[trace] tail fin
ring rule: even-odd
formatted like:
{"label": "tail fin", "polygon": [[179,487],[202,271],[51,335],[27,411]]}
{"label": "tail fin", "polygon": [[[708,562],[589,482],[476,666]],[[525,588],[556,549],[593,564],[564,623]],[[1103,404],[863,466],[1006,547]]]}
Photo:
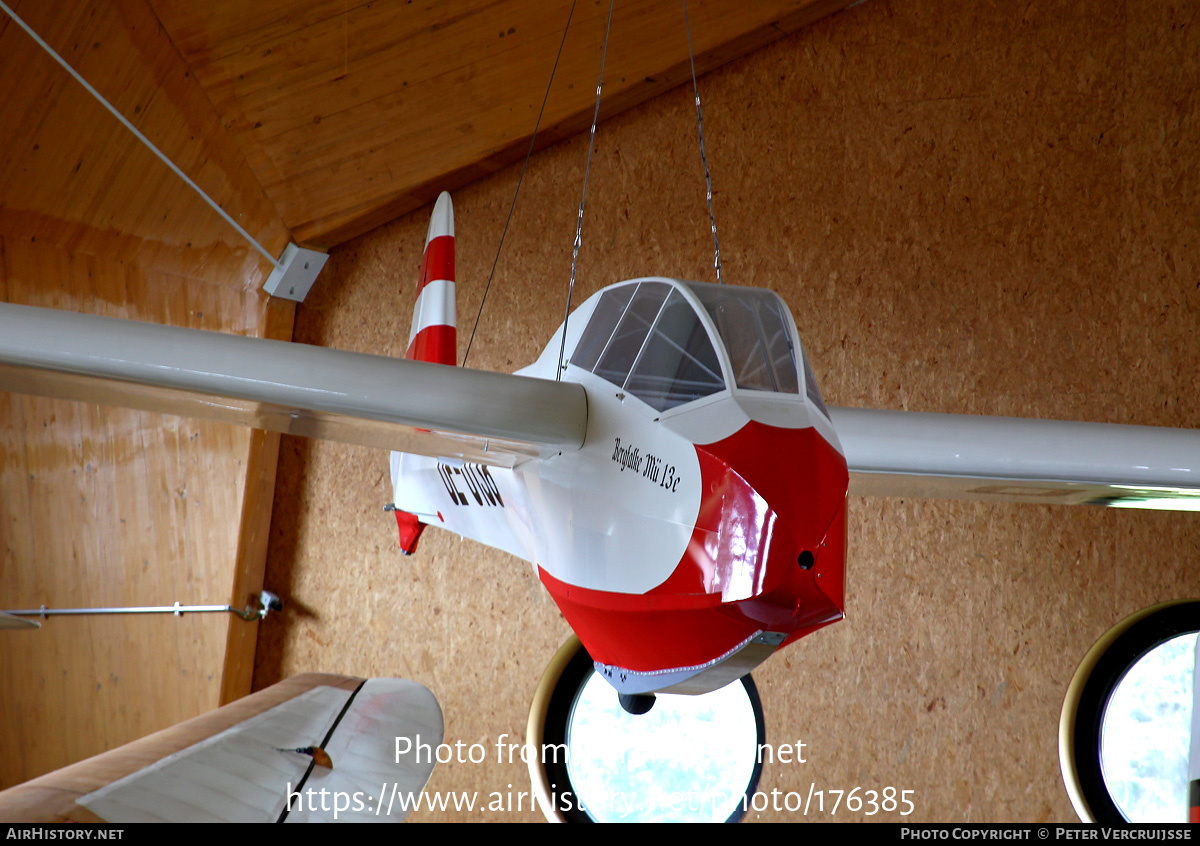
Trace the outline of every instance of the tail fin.
{"label": "tail fin", "polygon": [[[407,352],[407,359],[453,365],[457,364],[457,349],[453,210],[450,195],[444,191],[435,203],[428,230]],[[412,553],[425,526],[416,515],[397,509],[395,514],[399,530],[401,550],[406,554]],[[406,454],[393,457],[393,485],[403,475],[406,464],[422,460]]]}
{"label": "tail fin", "polygon": [[456,326],[453,209],[449,193],[443,192],[436,201],[429,226],[407,354],[407,359],[454,365],[457,361],[456,347],[457,341]]}

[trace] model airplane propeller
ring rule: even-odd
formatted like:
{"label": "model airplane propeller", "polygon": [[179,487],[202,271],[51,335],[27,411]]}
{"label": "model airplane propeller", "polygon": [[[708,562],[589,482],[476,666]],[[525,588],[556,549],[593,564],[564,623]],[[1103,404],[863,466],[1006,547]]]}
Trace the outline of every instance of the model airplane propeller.
{"label": "model airplane propeller", "polygon": [[411,553],[425,525],[439,526],[529,560],[606,679],[622,694],[709,691],[745,674],[780,647],[843,617],[846,493],[949,496],[999,500],[1200,510],[1200,432],[1145,427],[826,408],[786,304],[772,291],[650,277],[612,284],[586,301],[560,326],[537,361],[514,376],[455,367],[453,215],[448,194],[434,205],[407,361],[294,344],[0,304],[0,389],[192,415],[290,433],[391,449],[395,509],[403,551]]}

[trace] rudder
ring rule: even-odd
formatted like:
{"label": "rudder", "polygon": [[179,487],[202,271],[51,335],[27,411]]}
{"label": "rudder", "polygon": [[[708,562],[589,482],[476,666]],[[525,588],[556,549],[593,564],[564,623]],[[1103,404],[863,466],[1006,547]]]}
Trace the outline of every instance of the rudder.
{"label": "rudder", "polygon": [[407,354],[408,359],[452,365],[457,364],[457,353],[454,238],[454,219],[450,195],[444,191],[436,201],[431,218],[426,241]]}
{"label": "rudder", "polygon": [[[406,357],[410,359],[454,366],[457,362],[454,220],[451,198],[447,192],[442,192],[435,203],[428,229]],[[399,530],[401,550],[406,554],[412,553],[425,526],[415,514],[397,509],[395,514]],[[404,474],[405,465],[421,459],[399,453],[392,462],[394,488]]]}

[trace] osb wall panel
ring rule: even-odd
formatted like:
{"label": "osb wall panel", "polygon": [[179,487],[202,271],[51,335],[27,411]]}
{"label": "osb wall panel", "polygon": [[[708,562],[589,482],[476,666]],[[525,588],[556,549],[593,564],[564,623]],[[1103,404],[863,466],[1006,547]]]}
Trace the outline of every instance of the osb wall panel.
{"label": "osb wall panel", "polygon": [[[174,417],[0,393],[0,607],[9,609],[224,603],[231,602],[250,430]],[[39,631],[6,631],[0,658],[0,787],[7,787],[217,707],[226,650],[228,615],[127,617],[54,617]],[[256,292],[12,238],[0,239],[0,300],[240,333],[259,332],[264,302]]]}
{"label": "osb wall panel", "polygon": [[[971,3],[871,0],[700,80],[726,281],[774,288],[791,304],[827,399],[831,404],[1196,427],[1198,404],[1200,110],[1196,3]],[[1197,594],[1200,524],[1195,515],[856,497],[850,502],[847,620],[787,649],[756,672],[772,743],[805,740],[808,763],[765,767],[761,790],[884,788],[913,790],[914,820],[1074,820],[1057,763],[1056,726],[1068,680],[1091,643],[1120,618],[1152,602]],[[386,455],[372,451],[284,439],[267,584],[290,600],[289,611],[265,625],[257,661],[256,686],[305,670],[409,677],[430,686],[444,705],[447,741],[494,743],[503,733],[520,737],[541,669],[569,631],[527,564],[431,529],[414,558],[400,557],[390,516]],[[576,298],[631,275],[656,274],[711,280],[711,248],[690,92],[679,89],[601,126],[592,167]],[[562,317],[587,140],[578,137],[533,158],[470,361],[471,366],[509,371],[532,360]],[[427,209],[340,247],[298,318],[297,338],[332,346],[403,355]],[[514,168],[457,193],[461,356],[517,180]],[[438,767],[429,789],[516,793],[529,784],[524,767],[490,761]],[[416,814],[415,819],[529,820],[537,813]],[[753,818],[800,821],[782,811]]]}

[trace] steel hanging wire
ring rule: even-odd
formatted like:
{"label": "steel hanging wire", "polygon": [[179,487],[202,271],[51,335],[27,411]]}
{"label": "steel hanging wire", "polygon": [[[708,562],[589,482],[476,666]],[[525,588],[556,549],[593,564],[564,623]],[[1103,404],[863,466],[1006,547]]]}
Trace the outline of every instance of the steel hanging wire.
{"label": "steel hanging wire", "polygon": [[494,276],[500,255],[513,215],[518,197],[534,146],[555,76],[572,20],[577,1],[573,0],[560,44],[539,112],[506,220],[472,330],[468,345],[461,365],[465,368],[482,313]]}
{"label": "steel hanging wire", "polygon": [[596,99],[589,139],[589,144],[582,195],[578,212],[576,233],[574,240],[571,273],[561,340],[556,380],[561,382],[561,376],[565,366],[563,360],[574,285],[576,276],[577,260],[581,243],[581,235],[589,176],[601,98],[607,49],[611,27],[614,0],[610,0],[610,4],[603,45],[599,78],[596,87]]}
{"label": "steel hanging wire", "polygon": [[722,283],[722,267],[719,243],[713,208],[713,202],[712,181],[706,155],[702,119],[701,100],[698,90],[687,6],[687,0],[683,0],[683,7],[695,103],[697,114],[697,122],[699,141],[699,147],[706,183],[706,196],[711,228],[714,244],[714,266],[718,285]]}

